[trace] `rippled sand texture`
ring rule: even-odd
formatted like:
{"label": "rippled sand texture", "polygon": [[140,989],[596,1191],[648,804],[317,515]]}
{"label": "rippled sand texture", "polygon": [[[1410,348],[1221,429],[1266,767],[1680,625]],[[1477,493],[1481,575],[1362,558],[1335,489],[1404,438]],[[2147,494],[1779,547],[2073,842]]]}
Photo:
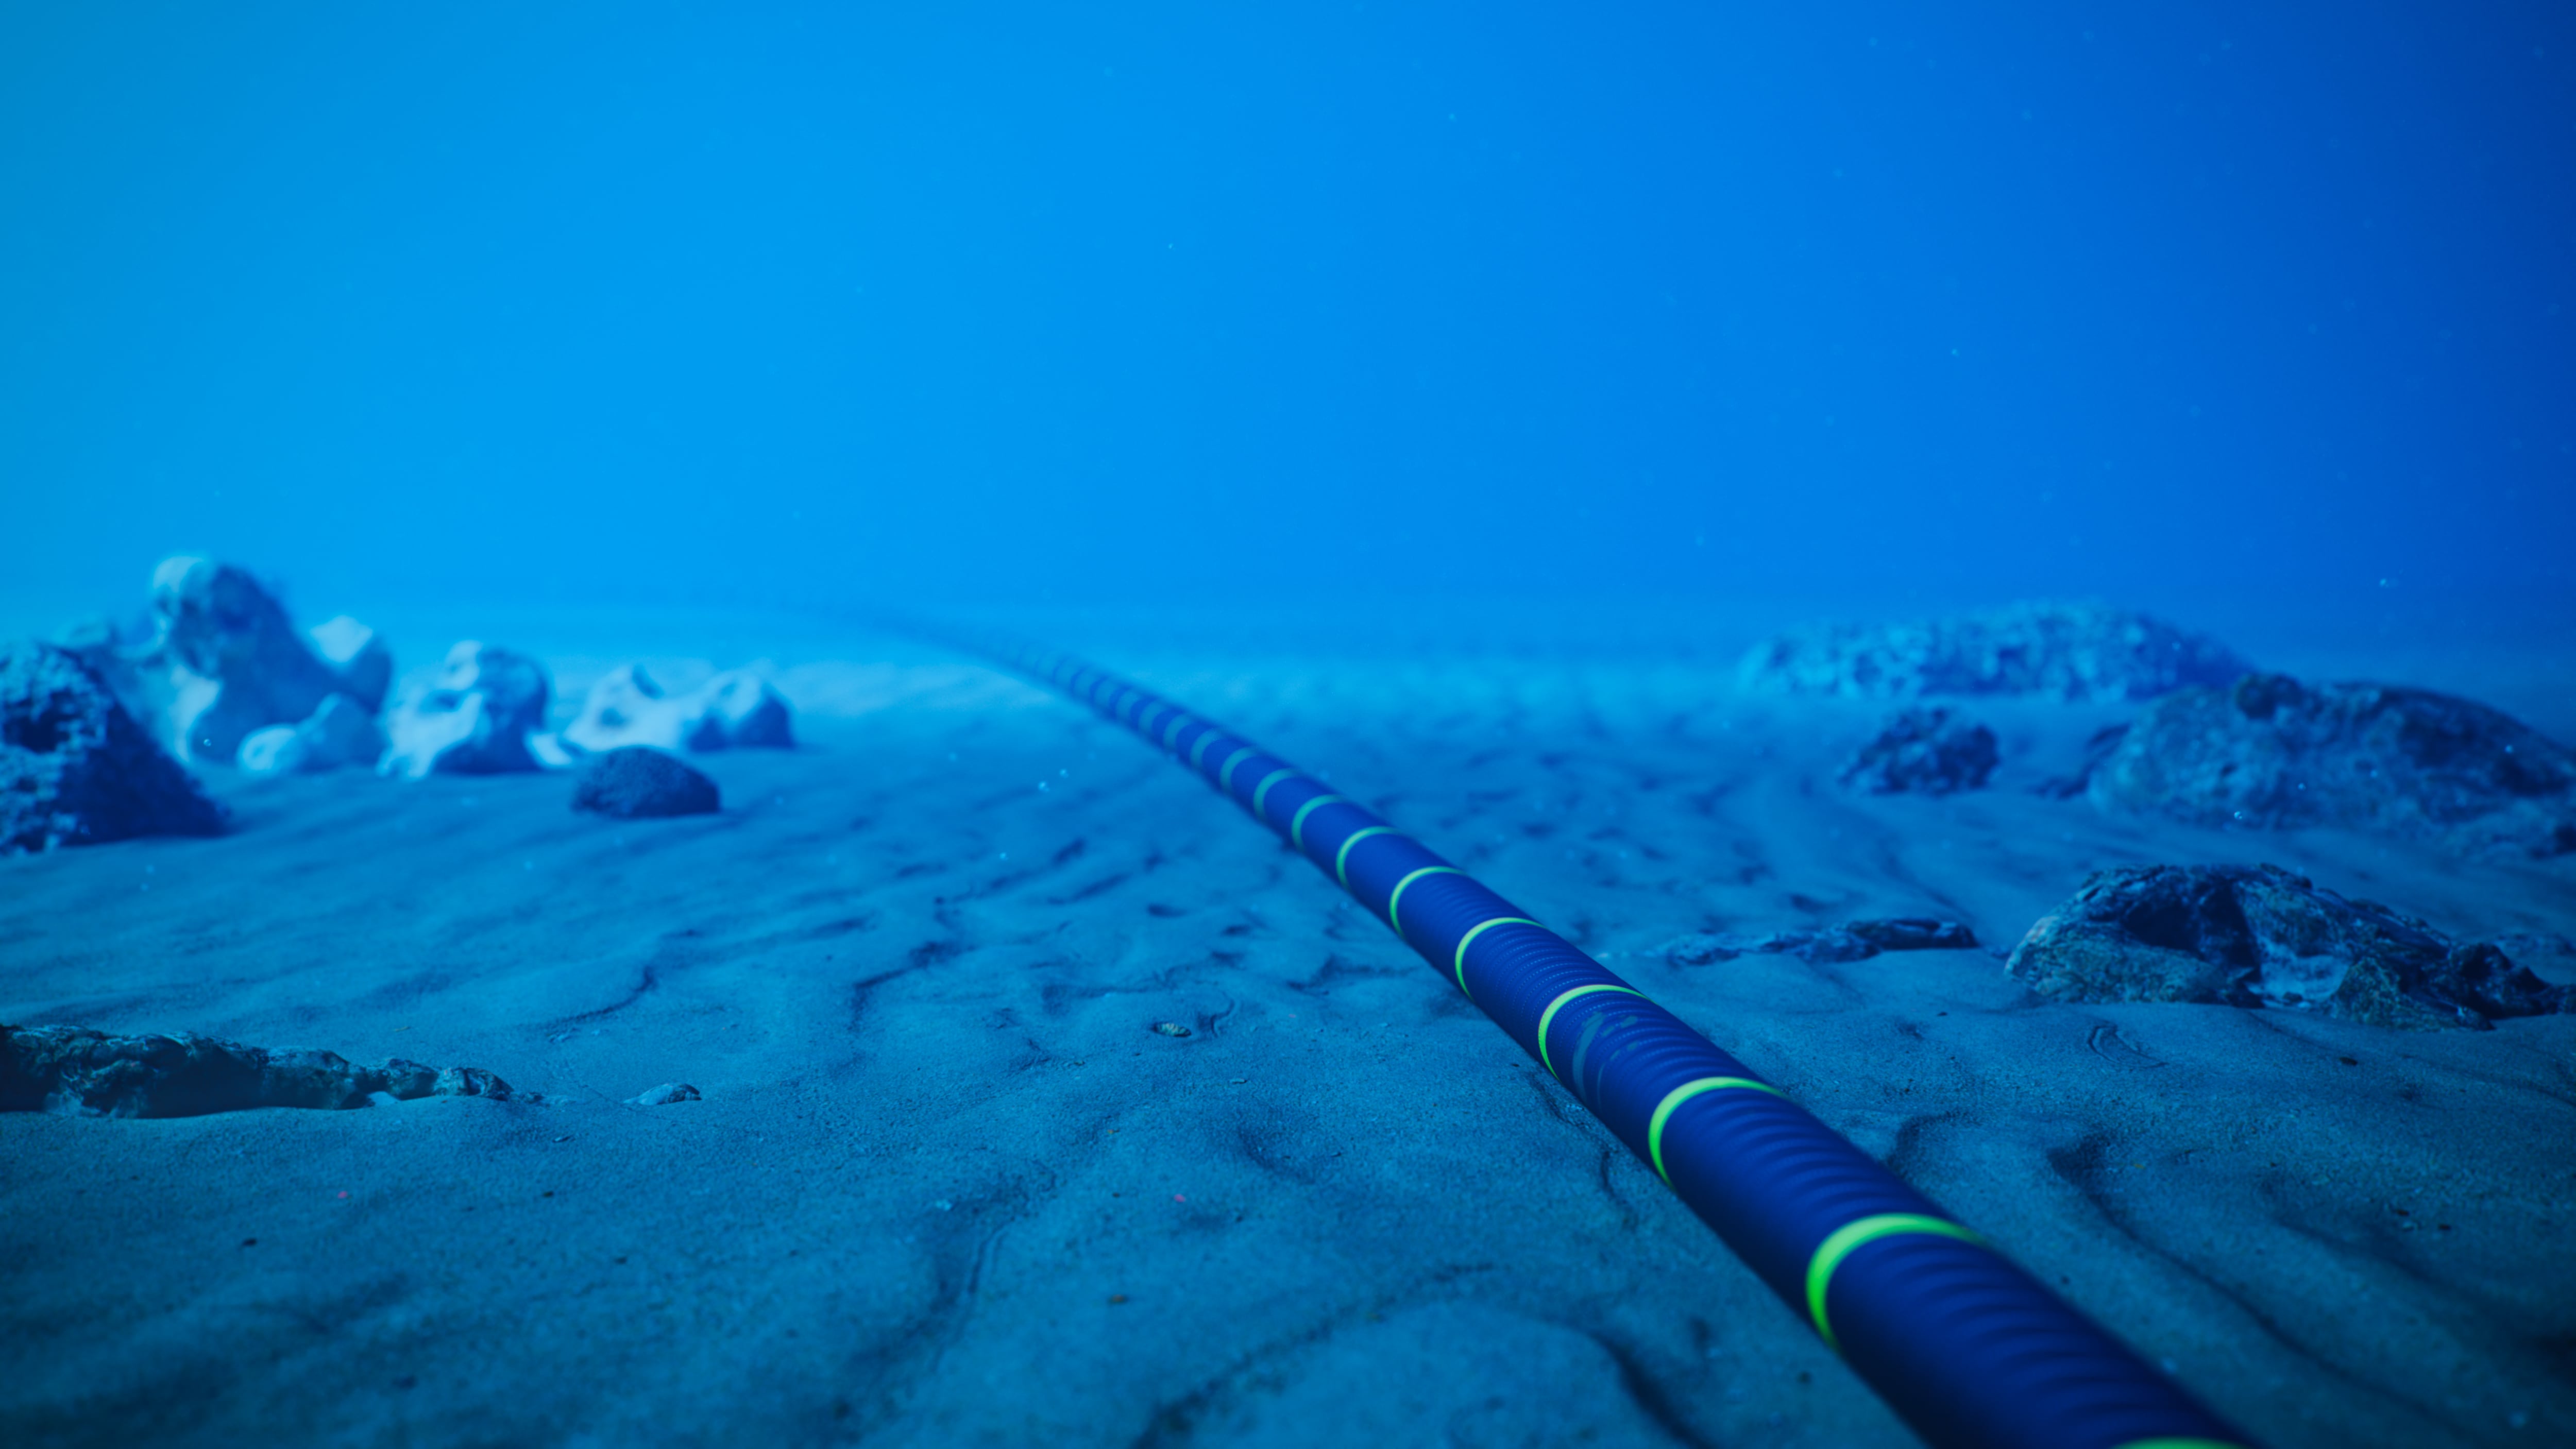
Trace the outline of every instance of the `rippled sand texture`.
{"label": "rippled sand texture", "polygon": [[[718,817],[617,823],[572,814],[560,775],[395,783],[353,773],[226,789],[237,832],[0,861],[0,1017],[487,1066],[546,1104],[436,1099],[352,1112],[264,1111],[166,1122],[0,1117],[0,1437],[17,1446],[159,1442],[1247,1445],[1280,1443],[1899,1445],[1909,1437],[1627,1152],[1378,923],[1191,777],[1072,705],[917,647],[861,640],[783,671],[805,748],[702,757],[728,804]],[[1874,710],[1737,697],[1729,658],[1685,665],[1164,654],[1106,645],[1099,660],[1251,733],[1424,837],[1746,1059],[2274,1445],[2547,1444],[2576,1434],[2576,1017],[2418,1036],[2232,1008],[2041,1005],[1983,951],[1910,953],[1823,967],[1778,955],[1675,968],[1653,949],[1684,932],[1823,926],[1856,916],[1944,915],[2003,947],[2098,865],[2269,859],[2467,935],[2576,931],[2576,863],[2499,867],[2329,832],[2247,839],[2033,796],[2115,709],[1977,704],[2005,742],[1994,789],[1941,800],[1851,797],[1832,778]],[[705,1100],[646,1108],[621,1100],[674,1080]],[[566,683],[627,655],[557,656]]]}

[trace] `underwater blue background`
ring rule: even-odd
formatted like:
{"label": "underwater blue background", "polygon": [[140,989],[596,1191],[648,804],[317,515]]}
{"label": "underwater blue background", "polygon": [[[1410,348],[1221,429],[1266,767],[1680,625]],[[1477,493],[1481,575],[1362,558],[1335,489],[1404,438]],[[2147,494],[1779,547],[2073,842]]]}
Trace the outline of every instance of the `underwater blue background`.
{"label": "underwater blue background", "polygon": [[417,599],[847,608],[1195,598],[1297,604],[1422,595],[1583,599],[2097,595],[2188,614],[2244,604],[2543,630],[2576,622],[2576,92],[2576,11],[2545,5],[452,5],[90,5],[0,11],[0,452],[13,518],[0,554],[16,598],[131,600],[164,553],[204,550],[274,574],[303,614]]}

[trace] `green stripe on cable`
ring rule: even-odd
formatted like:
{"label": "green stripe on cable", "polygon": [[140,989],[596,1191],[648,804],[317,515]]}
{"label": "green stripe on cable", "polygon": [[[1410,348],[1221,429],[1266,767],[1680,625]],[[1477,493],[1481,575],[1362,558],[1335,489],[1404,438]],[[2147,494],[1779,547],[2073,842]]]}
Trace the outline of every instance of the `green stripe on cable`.
{"label": "green stripe on cable", "polygon": [[1671,1115],[1686,1101],[1705,1092],[1726,1089],[1752,1089],[1784,1097],[1775,1087],[1749,1078],[1722,1076],[1696,1079],[1677,1087],[1667,1094],[1652,1115],[1649,1130],[1650,1159],[1656,1171],[1670,1185],[1670,1178],[1661,1158],[1661,1139]]}
{"label": "green stripe on cable", "polygon": [[1246,746],[1237,750],[1227,758],[1219,773],[1219,783],[1221,791],[1231,794],[1230,781],[1232,772],[1243,758],[1258,752],[1251,747]]}
{"label": "green stripe on cable", "polygon": [[1292,847],[1302,853],[1302,825],[1307,815],[1318,807],[1328,804],[1345,802],[1347,798],[1336,794],[1327,794],[1310,800],[1300,807],[1293,818],[1290,832]]}
{"label": "green stripe on cable", "polygon": [[1983,1240],[1959,1224],[1920,1214],[1883,1214],[1862,1218],[1830,1234],[1814,1252],[1806,1278],[1808,1305],[1815,1328],[1830,1348],[1840,1355],[1841,1349],[1827,1317],[1827,1294],[1832,1276],[1844,1259],[1861,1246],[1886,1237],[1902,1235],[1944,1236],[1984,1247]]}
{"label": "green stripe on cable", "polygon": [[1490,919],[1476,925],[1463,935],[1456,949],[1454,965],[1457,982],[1462,992],[1472,1001],[1472,994],[1466,986],[1463,973],[1465,955],[1469,946],[1476,937],[1491,927],[1508,924],[1527,924],[1535,926],[1540,924],[1527,918],[1504,917]]}
{"label": "green stripe on cable", "polygon": [[1263,814],[1263,806],[1268,790],[1284,779],[1296,776],[1295,769],[1282,767],[1265,776],[1256,787],[1252,801],[1251,809],[1256,818],[1266,820]]}
{"label": "green stripe on cable", "polygon": [[1363,839],[1373,836],[1400,833],[1394,827],[1380,825],[1365,828],[1354,832],[1347,837],[1337,852],[1335,866],[1337,880],[1345,890],[1349,889],[1346,871],[1347,858],[1353,845]]}
{"label": "green stripe on cable", "polygon": [[1603,992],[1621,992],[1642,997],[1642,993],[1628,987],[1603,983],[1596,983],[1569,989],[1556,997],[1543,1011],[1537,1030],[1542,1065],[1555,1077],[1547,1046],[1548,1035],[1553,1018],[1563,1006],[1585,995]]}
{"label": "green stripe on cable", "polygon": [[1189,764],[1194,771],[1202,769],[1202,757],[1208,745],[1218,738],[1222,732],[1211,726],[1194,745],[1190,755]]}
{"label": "green stripe on cable", "polygon": [[1391,892],[1388,909],[1391,925],[1401,939],[1403,934],[1398,911],[1401,895],[1412,882],[1422,876],[1439,873],[1465,874],[1459,868],[1444,866],[1418,868],[1400,879]]}

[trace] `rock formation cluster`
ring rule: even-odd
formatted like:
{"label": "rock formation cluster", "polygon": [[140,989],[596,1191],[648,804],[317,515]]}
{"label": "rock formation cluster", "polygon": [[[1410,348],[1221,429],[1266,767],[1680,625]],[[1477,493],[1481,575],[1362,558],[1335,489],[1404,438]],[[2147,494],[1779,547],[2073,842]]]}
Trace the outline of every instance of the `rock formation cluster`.
{"label": "rock formation cluster", "polygon": [[2154,698],[2191,685],[2226,685],[2251,667],[2217,641],[2139,614],[2091,603],[2019,605],[1944,619],[1892,625],[1819,625],[1783,633],[1756,647],[1741,665],[1741,682],[1753,692],[1906,700],[1927,695],[2025,695],[2070,701],[2121,702]]}
{"label": "rock formation cluster", "polygon": [[[537,659],[480,640],[455,644],[436,671],[410,681],[387,709],[395,668],[386,643],[364,624],[344,616],[299,633],[280,601],[245,569],[197,556],[176,556],[154,571],[148,627],[124,632],[103,619],[74,627],[61,645],[21,645],[4,655],[6,740],[0,743],[0,853],[119,839],[140,834],[214,832],[225,817],[185,768],[230,767],[251,778],[310,773],[363,764],[397,778],[574,768],[586,758],[645,745],[664,751],[792,747],[790,705],[760,674],[731,670],[684,694],[670,696],[638,665],[617,669],[592,690],[569,729],[551,731],[552,683]],[[675,760],[663,765],[624,760],[583,786],[578,807],[631,815],[669,815],[716,808],[713,782]]]}
{"label": "rock formation cluster", "polygon": [[[281,604],[244,569],[200,557],[180,556],[163,561],[152,578],[150,635],[131,645],[120,642],[113,627],[97,622],[75,630],[70,646],[172,753],[192,764],[233,765],[250,737],[272,727],[298,727],[338,696],[360,716],[372,716],[382,704],[392,673],[391,656],[370,629],[343,616],[307,634],[297,632]],[[309,750],[295,753],[306,768],[327,768]],[[263,745],[263,759],[276,760],[281,752],[273,739]]]}

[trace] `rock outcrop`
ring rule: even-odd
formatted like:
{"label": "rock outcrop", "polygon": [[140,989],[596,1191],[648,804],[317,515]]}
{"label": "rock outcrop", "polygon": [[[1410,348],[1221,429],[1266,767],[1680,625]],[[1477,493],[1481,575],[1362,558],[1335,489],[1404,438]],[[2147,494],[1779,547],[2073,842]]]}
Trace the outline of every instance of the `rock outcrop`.
{"label": "rock outcrop", "polygon": [[339,675],[338,691],[371,715],[381,711],[391,687],[394,663],[389,649],[375,630],[351,617],[342,614],[306,631],[318,656]]}
{"label": "rock outcrop", "polygon": [[714,781],[680,759],[656,749],[630,745],[593,757],[581,770],[571,808],[621,818],[656,818],[713,813],[720,809],[720,794]]}
{"label": "rock outcrop", "polygon": [[2576,987],[2547,985],[2492,944],[2461,943],[2381,905],[2346,898],[2276,866],[2126,866],[2095,873],[2069,901],[2035,923],[2007,962],[2007,969],[2044,997],[2076,1002],[2191,1002],[2301,1010],[2375,1026],[2425,1030],[2447,1027],[2490,1028],[2494,1019],[2576,1010]]}
{"label": "rock outcrop", "polygon": [[1790,930],[1757,936],[1702,932],[1677,939],[1662,948],[1661,954],[1678,965],[1705,965],[1747,954],[1791,954],[1814,965],[1862,960],[1885,951],[1974,949],[1979,945],[1972,931],[1963,924],[1924,918],[1855,919],[1841,927]]}
{"label": "rock outcrop", "polygon": [[153,834],[211,835],[222,830],[226,816],[182,766],[158,745],[98,678],[67,650],[31,642],[0,649],[0,854],[98,843]]}
{"label": "rock outcrop", "polygon": [[244,740],[237,754],[237,765],[246,774],[261,776],[322,772],[350,765],[374,765],[385,749],[385,735],[370,712],[346,695],[335,693],[326,697],[311,717],[294,726],[271,726],[255,732]]}
{"label": "rock outcrop", "polygon": [[379,763],[380,774],[416,779],[435,773],[486,774],[540,769],[529,738],[544,727],[550,690],[543,668],[532,659],[503,648],[466,640],[453,647],[436,675],[411,685],[384,719],[388,748]]}
{"label": "rock outcrop", "polygon": [[1990,729],[1939,705],[1904,709],[1890,717],[1879,734],[1856,754],[1840,774],[1843,783],[1867,792],[1945,794],[1982,788],[1999,761],[1998,741]]}
{"label": "rock outcrop", "polygon": [[725,671],[686,695],[668,696],[641,666],[629,665],[613,671],[592,687],[574,723],[563,731],[562,740],[575,749],[596,754],[631,746],[704,752],[734,748],[792,748],[791,712],[784,698],[765,680],[747,670]]}
{"label": "rock outcrop", "polygon": [[1899,700],[1927,695],[2029,695],[2070,701],[2119,702],[2154,698],[2194,684],[2225,685],[2250,667],[2218,642],[2147,617],[2097,604],[2024,604],[1955,618],[1885,626],[1822,625],[1784,633],[1758,646],[1744,661],[1739,677],[1747,689],[1763,692]]}
{"label": "rock outcrop", "polygon": [[432,1096],[479,1096],[499,1100],[535,1100],[479,1067],[434,1068],[396,1058],[371,1066],[357,1066],[330,1052],[314,1050],[273,1051],[190,1034],[121,1036],[75,1027],[0,1027],[0,1111],[45,1111],[74,1116],[170,1118],[264,1107],[345,1109]]}
{"label": "rock outcrop", "polygon": [[2250,674],[2223,688],[2197,688],[2176,694],[2148,708],[2090,775],[2088,794],[2105,807],[2155,812],[2207,826],[2259,829],[2335,826],[2432,841],[2459,853],[2552,856],[2576,852],[2576,754],[2489,707],[2431,691],[2372,684],[2305,685],[2279,674]]}

